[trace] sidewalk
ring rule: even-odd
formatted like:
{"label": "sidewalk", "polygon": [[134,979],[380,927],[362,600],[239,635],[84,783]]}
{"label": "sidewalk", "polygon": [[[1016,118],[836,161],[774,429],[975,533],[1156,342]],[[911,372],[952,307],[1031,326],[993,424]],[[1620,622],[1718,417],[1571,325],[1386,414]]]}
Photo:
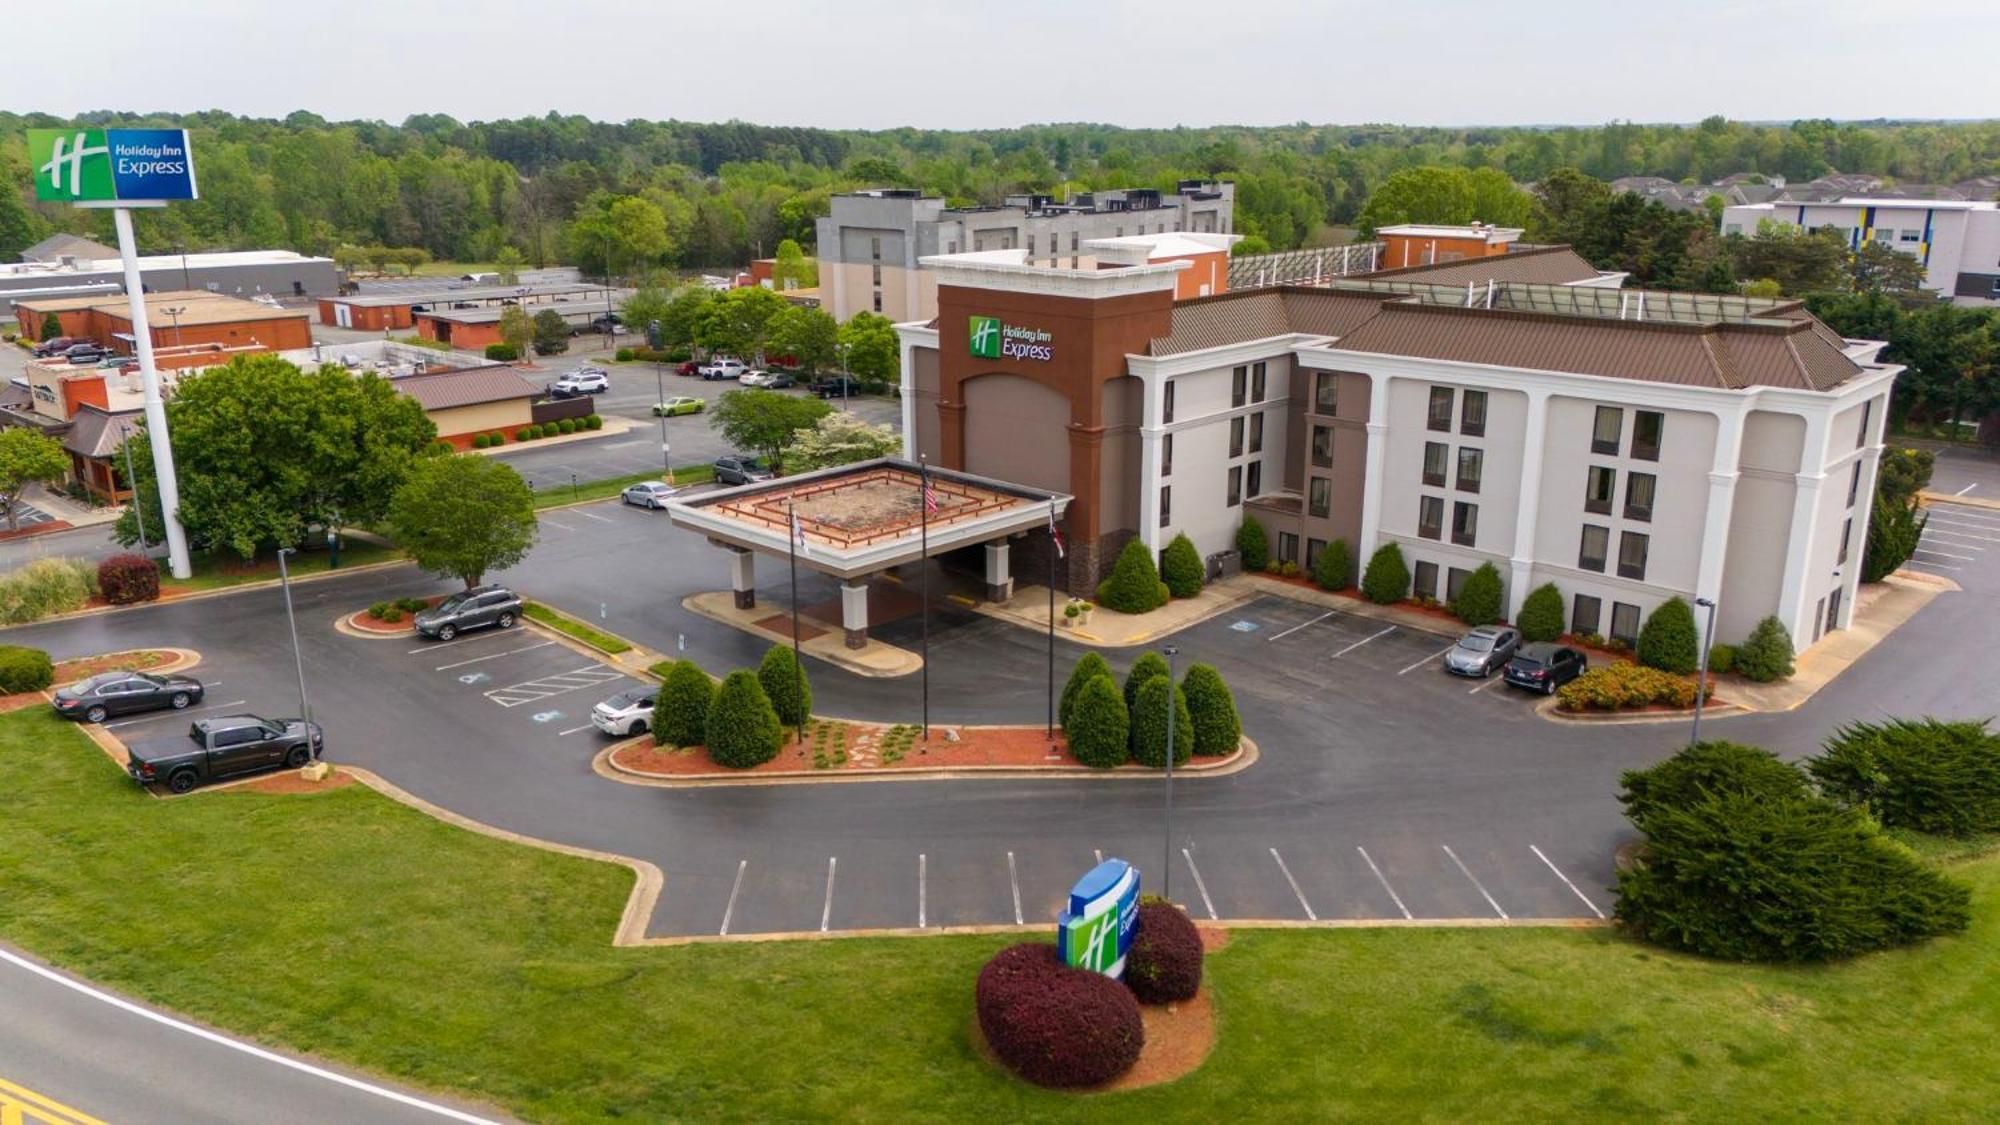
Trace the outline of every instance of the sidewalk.
{"label": "sidewalk", "polygon": [[[1176,633],[1266,592],[1247,584],[1247,576],[1241,575],[1205,586],[1195,598],[1170,600],[1166,605],[1148,613],[1133,615],[1098,606],[1091,612],[1088,624],[1065,627],[1062,613],[1069,599],[1059,593],[1055,600],[1058,635],[1085,645],[1114,648],[1143,644]],[[1017,586],[1011,599],[1003,603],[963,599],[959,603],[976,612],[1045,634],[1049,627],[1049,591],[1046,585]]]}
{"label": "sidewalk", "polygon": [[73,528],[103,525],[116,522],[124,510],[124,504],[95,507],[79,503],[62,493],[54,491],[41,484],[33,484],[24,491],[21,499],[28,505],[47,513],[57,520]]}
{"label": "sidewalk", "polygon": [[[843,631],[837,623],[827,623],[807,614],[800,614],[800,651],[864,677],[889,678],[911,675],[924,666],[920,655],[871,637],[861,649],[846,648]],[[682,599],[682,606],[690,611],[777,644],[791,645],[790,608],[760,593],[760,604],[748,610],[736,608],[731,590],[698,593]]]}
{"label": "sidewalk", "polygon": [[1880,583],[1860,586],[1849,628],[1826,635],[1796,659],[1794,675],[1786,680],[1764,685],[1732,676],[1718,686],[1716,693],[1748,711],[1770,712],[1795,710],[1915,615],[1937,595],[1962,589],[1958,584],[1944,577],[1903,570],[1893,574]]}

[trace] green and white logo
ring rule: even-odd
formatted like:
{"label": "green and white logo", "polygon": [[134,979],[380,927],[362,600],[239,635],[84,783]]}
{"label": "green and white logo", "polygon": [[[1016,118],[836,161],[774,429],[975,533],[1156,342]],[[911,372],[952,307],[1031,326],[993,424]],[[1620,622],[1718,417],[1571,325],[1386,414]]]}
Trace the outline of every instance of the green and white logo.
{"label": "green and white logo", "polygon": [[39,130],[29,132],[30,160],[34,171],[37,200],[63,202],[112,200],[117,199],[110,148],[103,129]]}
{"label": "green and white logo", "polygon": [[970,319],[970,353],[974,358],[997,359],[1001,357],[1001,321],[995,317],[973,315]]}

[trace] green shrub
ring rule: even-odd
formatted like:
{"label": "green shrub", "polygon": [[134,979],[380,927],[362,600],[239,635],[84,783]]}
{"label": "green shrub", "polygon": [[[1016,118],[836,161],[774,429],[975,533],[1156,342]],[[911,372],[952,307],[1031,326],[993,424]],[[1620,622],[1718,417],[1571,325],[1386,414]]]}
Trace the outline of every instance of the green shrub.
{"label": "green shrub", "polygon": [[368,607],[367,616],[377,620],[382,620],[385,614],[391,610],[392,603],[385,601],[374,603]]}
{"label": "green shrub", "polygon": [[384,610],[379,619],[385,623],[397,623],[403,618],[404,613],[399,609],[392,606]]}
{"label": "green shrub", "polygon": [[1735,669],[1736,647],[1725,643],[1711,644],[1709,656],[1709,671],[1715,674],[1727,674]]}
{"label": "green shrub", "polygon": [[1187,702],[1194,733],[1193,755],[1214,757],[1229,754],[1237,749],[1241,738],[1241,724],[1231,691],[1217,670],[1205,663],[1196,663],[1189,667],[1181,686]]}
{"label": "green shrub", "polygon": [[1490,561],[1483,563],[1468,576],[1462,585],[1458,596],[1451,604],[1452,612],[1468,625],[1475,626],[1492,624],[1501,620],[1504,610],[1502,581],[1498,571]]}
{"label": "green shrub", "polygon": [[1160,575],[1174,598],[1190,598],[1198,595],[1203,587],[1204,575],[1202,562],[1191,540],[1184,534],[1177,534],[1162,552],[1160,563]]}
{"label": "green shrub", "polygon": [[458,452],[449,441],[442,439],[436,439],[426,448],[430,456],[448,456]]}
{"label": "green shrub", "polygon": [[1156,652],[1148,651],[1138,657],[1128,671],[1123,690],[1123,697],[1128,708],[1134,705],[1138,690],[1148,680],[1158,677],[1170,677],[1171,671],[1165,659]]}
{"label": "green shrub", "polygon": [[1547,642],[1556,640],[1564,631],[1564,600],[1558,588],[1552,583],[1546,583],[1529,594],[1525,600],[1516,624],[1524,640],[1530,642]]}
{"label": "green shrub", "polygon": [[1244,570],[1263,570],[1269,561],[1269,545],[1267,533],[1257,520],[1246,516],[1236,533],[1235,544]]}
{"label": "green shrub", "polygon": [[812,695],[809,680],[791,647],[776,643],[765,652],[756,676],[783,726],[799,726],[811,715]]}
{"label": "green shrub", "polygon": [[0,645],[0,693],[13,694],[45,690],[52,685],[54,676],[52,661],[46,651],[24,646]]}
{"label": "green shrub", "polygon": [[24,624],[58,614],[72,612],[84,608],[96,590],[97,567],[90,561],[64,557],[50,557],[33,560],[0,577],[0,625]]}
{"label": "green shrub", "polygon": [[618,347],[614,353],[614,360],[617,362],[630,362],[634,357],[634,350],[630,347]]}
{"label": "green shrub", "polygon": [[1170,689],[1173,711],[1173,749],[1175,766],[1185,764],[1193,753],[1194,731],[1185,693],[1166,676],[1147,678],[1138,688],[1131,710],[1132,757],[1141,764],[1161,768],[1166,765],[1167,713]]}
{"label": "green shrub", "polygon": [[1659,809],[1685,807],[1708,794],[1746,795],[1767,799],[1803,797],[1811,793],[1806,776],[1796,767],[1761,748],[1727,741],[1710,741],[1691,745],[1652,767],[1623,772],[1620,799],[1626,815],[1637,824]]}
{"label": "green shrub", "polygon": [[1794,653],[1792,640],[1784,624],[1772,615],[1759,622],[1748,638],[1735,649],[1734,670],[1740,675],[1757,682],[1772,682],[1790,677],[1794,669]]}
{"label": "green shrub", "polygon": [[590,431],[596,431],[601,429],[603,425],[603,420],[600,414],[594,413],[586,416],[583,420],[583,428]]}
{"label": "green shrub", "polygon": [[533,439],[534,435],[532,427],[523,426],[515,430],[514,437],[516,442],[525,442]]}
{"label": "green shrub", "polygon": [[1344,540],[1336,539],[1322,548],[1314,560],[1312,568],[1312,578],[1320,588],[1331,591],[1343,590],[1352,582],[1352,560],[1350,552]]}
{"label": "green shrub", "polygon": [[711,760],[728,768],[747,769],[771,760],[779,753],[783,742],[783,726],[755,673],[740,669],[729,673],[717,691],[704,723],[705,741]]}
{"label": "green shrub", "polygon": [[1863,551],[1860,580],[1871,583],[1879,582],[1903,565],[1918,548],[1928,516],[1919,512],[1913,501],[1899,501],[1879,495],[1873,504],[1871,520]]}
{"label": "green shrub", "polygon": [[[1059,700],[1058,715],[1060,725],[1067,729],[1069,725],[1071,709],[1077,692],[1090,680],[1099,676],[1109,677],[1113,675],[1111,668],[1101,655],[1094,650],[1085,653],[1074,666],[1066,682]],[[1073,602],[1069,609],[1076,608]]]}
{"label": "green shrub", "polygon": [[651,731],[655,744],[682,747],[700,745],[704,742],[708,715],[715,702],[716,685],[694,661],[673,662],[662,678],[663,682],[657,696],[651,724]]}
{"label": "green shrub", "polygon": [[472,449],[487,449],[491,444],[488,435],[481,433],[474,435],[470,443]]}
{"label": "green shrub", "polygon": [[406,613],[413,613],[420,612],[427,608],[428,602],[423,599],[412,597],[404,597],[394,601],[394,606]]}
{"label": "green shrub", "polygon": [[1410,591],[1411,578],[1409,569],[1398,544],[1389,541],[1378,548],[1370,559],[1362,580],[1362,593],[1366,599],[1377,604],[1390,604],[1402,600]]}
{"label": "green shrub", "polygon": [[513,362],[519,358],[518,349],[512,344],[502,342],[485,345],[484,354],[486,359],[498,362]]}
{"label": "green shrub", "polygon": [[1695,680],[1636,664],[1621,662],[1592,668],[1557,690],[1558,707],[1566,711],[1616,710],[1660,706],[1684,708],[1693,706],[1696,690]]}
{"label": "green shrub", "polygon": [[1130,732],[1127,708],[1115,682],[1108,673],[1101,673],[1080,684],[1069,703],[1064,728],[1071,754],[1082,764],[1097,768],[1116,767],[1128,760]]}
{"label": "green shrub", "polygon": [[1838,729],[1826,742],[1821,754],[1803,763],[1825,794],[1844,804],[1866,810],[1884,825],[1943,835],[1963,837],[2000,830],[2000,735],[1989,732],[1987,721],[1946,721],[1929,719],[1856,722]]}
{"label": "green shrub", "polygon": [[139,554],[122,553],[105,558],[97,567],[97,584],[105,601],[113,605],[126,605],[157,600],[159,596],[159,567],[153,559]]}
{"label": "green shrub", "polygon": [[1660,604],[1648,616],[1641,629],[1636,646],[1636,658],[1640,664],[1667,672],[1683,675],[1695,672],[1699,662],[1699,638],[1693,612],[1687,602],[1676,596]]}
{"label": "green shrub", "polygon": [[1142,542],[1135,538],[1127,542],[1117,558],[1111,574],[1095,589],[1096,602],[1117,611],[1132,614],[1148,612],[1164,604],[1167,600],[1166,587],[1160,578],[1151,554]]}
{"label": "green shrub", "polygon": [[558,435],[566,435],[573,434],[576,430],[576,424],[574,419],[569,418],[565,418],[558,421],[557,426]]}

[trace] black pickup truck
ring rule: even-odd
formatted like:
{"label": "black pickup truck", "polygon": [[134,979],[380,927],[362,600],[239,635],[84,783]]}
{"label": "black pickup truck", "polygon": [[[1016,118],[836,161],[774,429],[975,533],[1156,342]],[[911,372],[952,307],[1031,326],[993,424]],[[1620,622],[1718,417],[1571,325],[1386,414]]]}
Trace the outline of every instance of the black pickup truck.
{"label": "black pickup truck", "polygon": [[173,793],[186,793],[199,784],[275,767],[303,768],[323,750],[323,730],[316,724],[308,725],[297,719],[265,719],[252,715],[235,715],[195,720],[185,736],[139,740],[128,744],[128,773],[143,786],[163,782]]}

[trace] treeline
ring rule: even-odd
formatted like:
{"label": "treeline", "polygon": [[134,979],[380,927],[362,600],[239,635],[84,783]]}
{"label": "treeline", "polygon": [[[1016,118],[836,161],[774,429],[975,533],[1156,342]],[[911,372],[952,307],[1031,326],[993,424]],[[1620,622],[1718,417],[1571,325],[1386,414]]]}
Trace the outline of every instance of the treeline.
{"label": "treeline", "polygon": [[[283,247],[324,254],[343,244],[418,247],[438,260],[489,261],[510,244],[532,265],[569,261],[588,270],[723,267],[770,254],[784,237],[807,245],[833,191],[887,184],[919,187],[961,202],[993,203],[1010,193],[1172,185],[1181,178],[1223,177],[1237,184],[1238,229],[1261,247],[1287,249],[1339,240],[1377,188],[1398,171],[1428,166],[1493,171],[1516,183],[1536,182],[1570,166],[1600,180],[1639,174],[1706,180],[1738,170],[1807,179],[1835,170],[1912,181],[1953,181],[2000,170],[2000,123],[1800,122],[1782,127],[1709,119],[1693,127],[1617,124],[1565,129],[1314,126],[1135,129],[1076,123],[962,132],[904,129],[867,132],[670,121],[599,122],[572,115],[465,124],[441,115],[415,115],[402,123],[330,122],[305,111],[274,121],[213,112],[179,115],[102,112],[72,122],[38,114],[0,113],[0,173],[17,191],[0,193],[0,258],[58,228],[106,237],[108,216],[31,203],[22,129],[75,124],[186,127],[193,131],[203,199],[192,204],[139,214],[140,238],[148,250]],[[604,232],[617,224],[642,230],[644,253],[621,255]],[[610,223],[612,209],[628,199],[627,213]]]}

